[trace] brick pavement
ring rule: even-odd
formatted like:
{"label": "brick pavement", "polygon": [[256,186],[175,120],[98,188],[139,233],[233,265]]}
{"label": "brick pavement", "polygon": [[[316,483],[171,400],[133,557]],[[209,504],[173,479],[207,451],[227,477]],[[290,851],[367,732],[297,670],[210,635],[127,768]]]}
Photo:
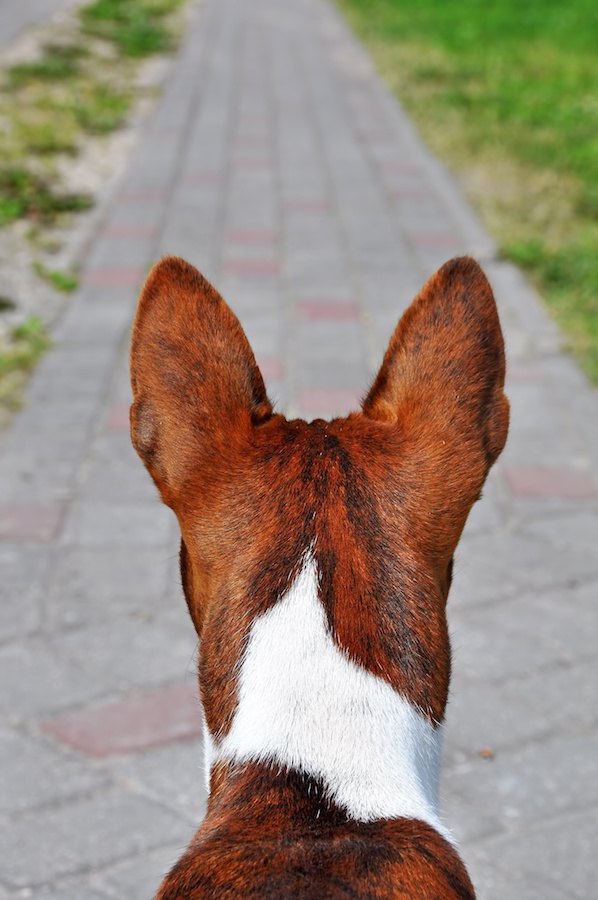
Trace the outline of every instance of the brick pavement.
{"label": "brick pavement", "polygon": [[0,4],[0,53],[9,48],[12,42],[31,26],[36,26],[46,22],[59,11],[68,9],[81,4],[84,0],[3,0]]}
{"label": "brick pavement", "polygon": [[587,898],[595,894],[595,849],[598,838],[598,773],[595,650],[598,621],[598,403],[523,277],[497,254],[451,179],[422,144],[406,116],[376,77],[362,48],[325,0],[205,0],[193,20],[158,109],[147,124],[124,181],[88,256],[84,283],[55,330],[55,343],[32,379],[25,408],[0,440],[0,558],[2,569],[0,696],[0,898],[148,898],[200,819],[204,800],[195,694],[195,642],[176,577],[176,523],[157,497],[129,444],[127,347],[137,290],[149,263],[163,252],[182,254],[214,280],[242,319],[279,406],[292,414],[344,413],[364,391],[402,308],[437,265],[455,253],[472,252],[483,262],[496,290],[508,345],[512,429],[508,446],[471,518],[459,550],[450,607],[455,674],[447,724],[443,793],[444,814],[461,841],[481,898],[507,900]]}

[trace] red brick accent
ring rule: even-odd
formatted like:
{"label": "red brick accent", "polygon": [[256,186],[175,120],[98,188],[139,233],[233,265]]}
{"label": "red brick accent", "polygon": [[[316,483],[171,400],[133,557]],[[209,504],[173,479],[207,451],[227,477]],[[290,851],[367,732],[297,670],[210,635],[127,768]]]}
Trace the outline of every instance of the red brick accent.
{"label": "red brick accent", "polygon": [[423,245],[451,245],[455,246],[458,242],[457,237],[452,232],[432,231],[417,231],[408,233],[408,236],[413,243]]}
{"label": "red brick accent", "polygon": [[84,283],[89,286],[108,287],[140,287],[146,276],[147,272],[137,269],[131,269],[120,268],[116,269],[97,269],[86,272],[84,276]]}
{"label": "red brick accent", "polygon": [[426,199],[433,198],[434,194],[430,190],[423,188],[412,186],[406,186],[404,187],[393,187],[389,189],[389,193],[392,198],[397,200],[406,199]]}
{"label": "red brick accent", "polygon": [[207,171],[203,172],[192,172],[183,176],[182,181],[183,183],[188,185],[207,184],[217,184],[221,183],[223,179],[223,174],[217,171]]}
{"label": "red brick accent", "polygon": [[277,379],[281,377],[282,373],[282,365],[279,359],[268,357],[259,356],[257,360],[260,370],[265,379]]}
{"label": "red brick accent", "polygon": [[332,319],[336,320],[355,319],[358,317],[358,310],[354,303],[345,301],[320,299],[322,300],[299,300],[297,303],[297,310],[300,317],[311,320]]}
{"label": "red brick accent", "polygon": [[538,497],[568,499],[592,499],[598,496],[598,491],[589,473],[574,469],[507,467],[504,472],[505,480],[512,494],[521,497]]}
{"label": "red brick accent", "polygon": [[535,369],[525,365],[512,362],[507,366],[507,380],[522,382],[536,382],[542,380],[542,374]]}
{"label": "red brick accent", "polygon": [[271,120],[268,114],[251,113],[249,116],[245,111],[241,111],[239,115],[238,124],[238,133],[242,133],[246,129],[250,130],[258,126],[270,125]]}
{"label": "red brick accent", "polygon": [[272,169],[272,164],[271,160],[265,159],[234,158],[233,161],[233,166],[238,169]]}
{"label": "red brick accent", "polygon": [[387,159],[380,162],[380,167],[389,172],[394,172],[404,174],[416,174],[421,172],[421,170],[415,163],[403,162],[392,159]]}
{"label": "red brick accent", "polygon": [[113,431],[129,431],[130,425],[129,413],[130,409],[130,404],[117,404],[110,408],[106,420],[106,429]]}
{"label": "red brick accent", "polygon": [[151,237],[156,234],[156,227],[140,225],[115,223],[106,228],[105,234],[110,237],[127,238],[140,238]]}
{"label": "red brick accent", "polygon": [[57,503],[50,503],[43,505],[12,505],[0,506],[0,539],[20,541],[45,542],[50,541],[58,535],[64,517],[64,505]]}
{"label": "red brick accent", "polygon": [[311,388],[300,391],[298,398],[299,408],[303,414],[314,415],[320,414],[325,415],[335,414],[340,415],[359,409],[362,397],[362,392],[356,389],[340,389]]}
{"label": "red brick accent", "polygon": [[248,229],[239,229],[228,233],[227,240],[231,243],[252,244],[273,243],[277,242],[279,236],[277,232],[272,230]]}
{"label": "red brick accent", "polygon": [[145,189],[143,190],[135,190],[125,191],[117,195],[117,201],[122,203],[131,202],[148,202],[156,200],[161,200],[167,198],[167,191],[156,189]]}
{"label": "red brick accent", "polygon": [[241,275],[249,275],[253,274],[264,275],[277,275],[280,271],[280,266],[277,260],[261,259],[232,259],[225,262],[223,266],[223,270],[226,274]]}
{"label": "red brick accent", "polygon": [[247,145],[254,146],[270,146],[271,142],[268,135],[262,135],[241,132],[236,135],[235,144],[237,146],[243,146]]}
{"label": "red brick accent", "polygon": [[386,132],[382,130],[378,129],[368,128],[361,128],[360,131],[361,135],[366,139],[373,142],[380,141],[384,142],[390,140],[390,135]]}
{"label": "red brick accent", "polygon": [[91,757],[101,758],[117,754],[135,752],[187,738],[197,737],[200,733],[201,717],[197,684],[183,683],[132,696],[125,699],[68,713],[41,723],[43,730],[58,740]]}
{"label": "red brick accent", "polygon": [[285,202],[284,207],[290,211],[315,212],[325,212],[330,210],[330,204],[328,201],[319,199],[296,199]]}

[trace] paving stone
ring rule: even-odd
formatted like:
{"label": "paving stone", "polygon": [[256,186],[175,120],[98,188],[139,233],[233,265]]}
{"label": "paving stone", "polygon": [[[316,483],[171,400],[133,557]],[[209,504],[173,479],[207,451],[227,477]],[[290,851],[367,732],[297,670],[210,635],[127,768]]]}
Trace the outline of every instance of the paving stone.
{"label": "paving stone", "polygon": [[224,266],[224,272],[227,274],[250,276],[275,276],[279,274],[280,268],[278,261],[273,259],[261,259],[235,258],[227,260]]}
{"label": "paving stone", "polygon": [[154,896],[163,878],[180,856],[185,843],[192,838],[193,830],[189,829],[188,838],[178,844],[174,844],[137,856],[107,870],[101,876],[101,882],[111,897],[127,900],[146,900]]}
{"label": "paving stone", "polygon": [[91,400],[102,393],[114,363],[116,354],[116,347],[104,344],[85,347],[64,345],[56,348],[42,359],[34,374],[28,393],[29,400],[35,403],[43,403],[59,396],[67,398],[84,396]]}
{"label": "paving stone", "polygon": [[35,738],[0,727],[0,766],[4,772],[10,771],[10,778],[3,779],[3,788],[0,797],[0,812],[10,813],[52,804],[91,792],[105,786],[107,779],[102,773],[84,764],[79,760],[53,748],[42,738]]}
{"label": "paving stone", "polygon": [[[454,666],[452,681],[452,697],[447,716],[445,759],[447,764],[469,758],[485,748],[500,750],[551,737],[556,732],[562,735],[594,730],[598,721],[598,710],[595,703],[594,660],[581,660],[576,665],[566,664],[546,669],[523,678],[507,679],[501,683],[487,683],[463,679],[458,663]],[[593,742],[588,739],[588,753]]]}
{"label": "paving stone", "polygon": [[[477,609],[469,608],[459,614],[452,613],[450,621],[451,643],[454,667],[459,669],[460,678],[492,682],[528,675],[561,662],[564,658],[560,648],[545,644],[534,631],[516,627],[518,609],[525,604],[525,598],[518,597],[511,602]],[[509,628],[509,617],[515,616],[515,622]]]}
{"label": "paving stone", "polygon": [[300,316],[309,320],[325,319],[355,319],[359,315],[357,307],[352,303],[330,299],[325,299],[315,300],[298,300],[296,307],[297,311]]}
{"label": "paving stone", "polygon": [[58,535],[64,515],[64,508],[60,503],[39,505],[20,505],[0,506],[0,539],[12,541],[35,542],[45,542],[50,541]]}
{"label": "paving stone", "polygon": [[132,502],[125,503],[94,501],[73,503],[65,523],[63,534],[64,545],[93,546],[118,546],[124,543],[132,547],[163,547],[170,544],[175,527],[173,514],[164,507],[152,503]]}
{"label": "paving stone", "polygon": [[529,533],[525,532],[496,531],[492,533],[491,540],[485,534],[476,534],[463,539],[455,556],[454,577],[449,603],[461,607],[507,598],[525,590],[552,587],[571,587],[596,576],[598,568],[598,557],[585,546],[560,547]]}
{"label": "paving stone", "polygon": [[341,362],[346,365],[353,364],[358,370],[363,358],[363,340],[358,322],[347,320],[331,321],[319,320],[308,325],[300,321],[293,333],[293,340],[296,350],[297,358],[296,367],[309,366],[313,362],[327,362],[330,369],[334,369],[337,362]]}
{"label": "paving stone", "polygon": [[283,371],[283,365],[282,360],[275,358],[262,355],[257,357],[257,362],[263,377],[267,381],[280,379]]}
{"label": "paving stone", "polygon": [[363,393],[356,389],[340,388],[305,388],[298,394],[298,408],[302,415],[309,419],[311,417],[327,417],[342,416],[359,409]]}
{"label": "paving stone", "polygon": [[[124,501],[155,501],[159,495],[149,474],[144,467],[132,446],[128,429],[99,434],[79,474],[80,480],[80,497],[85,500],[122,503]],[[159,529],[162,514],[158,513],[157,529]]]}
{"label": "paving stone", "polygon": [[53,886],[44,885],[34,888],[23,888],[11,895],[11,900],[83,900],[107,900],[108,895],[92,884],[90,879],[70,879],[66,882],[62,880],[59,885]]}
{"label": "paving stone", "polygon": [[[193,825],[198,826],[205,812],[206,800],[205,776],[202,744],[200,740],[180,740],[162,747],[147,751],[142,754],[115,761],[114,770],[136,790],[180,812]],[[196,689],[195,703],[196,723],[199,713],[199,702]]]}
{"label": "paving stone", "polygon": [[279,238],[278,232],[273,230],[259,229],[238,229],[230,232],[226,235],[225,240],[232,244],[247,244],[251,245],[256,244],[274,244],[278,242]]}
{"label": "paving stone", "polygon": [[110,791],[101,792],[90,798],[63,805],[59,809],[29,812],[10,823],[0,822],[0,877],[5,883],[14,887],[36,886],[60,877],[76,874],[90,868],[97,868],[170,842],[184,841],[190,828],[171,812],[160,805],[131,793]]}
{"label": "paving stone", "polygon": [[569,499],[595,499],[598,495],[598,491],[590,473],[573,469],[560,469],[540,467],[534,467],[524,468],[509,466],[504,471],[506,482],[511,492],[517,496],[528,496],[555,497]]}
{"label": "paving stone", "polygon": [[9,47],[11,42],[29,27],[43,24],[60,10],[72,7],[77,0],[32,0],[26,4],[10,5],[3,6],[0,10],[0,46],[3,50]]}
{"label": "paving stone", "polygon": [[72,438],[63,430],[61,434],[56,434],[51,438],[47,435],[40,435],[40,440],[26,444],[21,441],[15,442],[15,446],[7,448],[0,467],[0,495],[7,506],[25,506],[32,507],[59,504],[72,496],[77,471],[86,442],[86,435],[78,428]]}
{"label": "paving stone", "polygon": [[[203,777],[196,739],[178,740],[197,719],[195,640],[177,575],[178,530],[130,445],[126,427],[130,392],[126,347],[140,285],[151,259],[167,252],[185,256],[219,286],[243,324],[272,392],[292,414],[331,415],[355,408],[376,371],[401,312],[435,268],[457,250],[478,254],[494,286],[507,343],[512,414],[509,443],[468,523],[457,554],[449,610],[454,641],[454,676],[446,726],[445,818],[461,839],[482,899],[592,897],[594,887],[596,727],[595,664],[598,501],[589,488],[598,484],[598,400],[577,367],[562,353],[562,337],[519,271],[501,259],[453,179],[428,150],[334,6],[319,0],[204,0],[186,24],[183,45],[85,263],[82,285],[53,331],[54,344],[34,374],[24,409],[0,443],[0,504],[21,509],[69,508],[63,535],[46,528],[47,540],[2,542],[0,682],[0,709],[9,717],[3,773],[14,774],[7,801],[31,806],[1,822],[0,883],[33,896],[138,898],[151,896],[201,816]],[[39,721],[58,720],[66,741],[66,722],[86,726],[91,748],[115,753],[95,763],[37,733]],[[189,690],[181,706],[163,707],[186,677]],[[89,772],[114,784],[108,792],[86,781]],[[157,737],[169,743],[146,749]]]}
{"label": "paving stone", "polygon": [[124,699],[76,711],[47,720],[42,725],[44,731],[58,740],[91,757],[101,758],[113,755],[132,752],[198,735],[201,723],[197,684],[190,681],[131,696]]}
{"label": "paving stone", "polygon": [[478,862],[475,857],[471,858],[465,849],[465,857],[468,864],[478,900],[532,900],[536,900],[540,897],[544,900],[572,900],[572,895],[566,887],[564,890],[547,880],[551,872],[543,872],[540,878],[536,872],[526,875],[513,870],[502,871],[486,862]]}
{"label": "paving stone", "polygon": [[74,547],[63,548],[59,556],[45,600],[47,621],[52,628],[88,625],[133,615],[143,620],[151,617],[161,610],[167,588],[173,579],[171,554],[153,549],[134,547]]}
{"label": "paving stone", "polygon": [[111,287],[130,286],[136,288],[140,288],[143,282],[146,272],[140,268],[97,268],[87,270],[84,277],[84,284],[88,286],[106,288]]}
{"label": "paving stone", "polygon": [[591,556],[595,556],[598,539],[598,517],[594,511],[588,511],[578,508],[576,511],[563,516],[545,517],[543,520],[528,524],[525,528],[525,533],[550,542],[551,546],[569,551],[586,553]]}
{"label": "paving stone", "polygon": [[[509,751],[498,751],[492,759],[484,759],[478,754],[445,772],[442,787],[443,804],[447,821],[453,822],[452,812],[468,807],[471,811],[469,829],[458,836],[464,841],[477,841],[482,837],[479,827],[480,810],[494,824],[492,829],[487,828],[487,833],[527,830],[555,816],[598,805],[598,781],[596,777],[598,762],[588,752],[588,736],[584,733],[560,736]],[[594,733],[592,740],[598,740],[598,734]]]}
{"label": "paving stone", "polygon": [[369,381],[365,366],[361,360],[344,359],[340,358],[333,362],[317,358],[314,353],[310,360],[298,359],[295,371],[295,386],[298,392],[316,397],[320,393],[329,391],[341,397],[343,393],[351,392],[361,400],[367,392]]}
{"label": "paving stone", "polygon": [[116,404],[108,410],[105,421],[105,426],[108,431],[124,431],[128,433],[130,428],[130,404]]}
{"label": "paving stone", "polygon": [[[595,638],[598,628],[598,581],[590,581],[565,588],[518,595],[508,601],[489,607],[481,614],[468,610],[452,620],[455,624],[462,619],[467,625],[472,614],[490,636],[497,630],[503,632],[503,640],[515,639],[515,646],[522,639],[536,644],[536,649],[530,652],[530,656],[544,660],[543,665],[555,665],[560,661],[575,662],[595,655]],[[512,673],[511,667],[503,663],[503,671]]]}
{"label": "paving stone", "polygon": [[115,303],[104,303],[99,298],[95,301],[90,297],[86,303],[83,295],[76,302],[69,306],[53,332],[55,341],[65,345],[100,345],[119,341],[126,327],[132,323],[133,313],[132,304],[127,302]]}
{"label": "paving stone", "polygon": [[79,667],[55,652],[43,639],[37,637],[25,642],[15,642],[0,648],[0,683],[4,684],[0,698],[0,710],[12,717],[28,717],[51,711],[64,709],[79,703],[88,702],[100,694],[102,689],[95,678],[89,676]]}
{"label": "paving stone", "polygon": [[43,593],[54,557],[53,548],[45,546],[31,546],[15,543],[1,542],[0,547],[0,568],[2,575],[0,582],[0,641],[5,642],[34,631],[40,626]]}
{"label": "paving stone", "polygon": [[489,478],[484,486],[481,498],[473,506],[467,520],[463,534],[466,538],[480,533],[498,530],[505,522],[507,517],[505,500],[502,486],[499,482],[500,476],[497,467],[491,471]]}
{"label": "paving stone", "polygon": [[143,620],[136,616],[114,622],[109,621],[67,632],[52,639],[52,646],[59,657],[72,660],[104,689],[147,687],[168,683],[195,674],[197,641],[192,627],[178,627],[163,617]]}
{"label": "paving stone", "polygon": [[563,888],[564,896],[584,900],[592,896],[595,890],[595,871],[586,863],[595,850],[598,833],[598,808],[590,809],[564,816],[553,817],[537,825],[533,830],[526,829],[521,833],[490,838],[476,847],[476,857],[491,864],[499,860],[502,871],[521,874],[519,879],[524,882],[526,874],[530,879],[540,876],[541,883],[546,879],[549,885],[553,883]]}

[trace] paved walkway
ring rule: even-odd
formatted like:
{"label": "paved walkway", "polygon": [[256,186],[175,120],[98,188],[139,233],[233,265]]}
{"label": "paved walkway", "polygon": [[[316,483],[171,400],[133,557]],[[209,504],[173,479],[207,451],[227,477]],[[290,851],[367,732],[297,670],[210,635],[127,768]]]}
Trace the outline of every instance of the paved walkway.
{"label": "paved walkway", "polygon": [[0,52],[6,50],[14,40],[20,36],[27,28],[43,24],[53,16],[57,11],[75,6],[81,3],[81,0],[0,0]]}
{"label": "paved walkway", "polygon": [[598,401],[560,346],[558,335],[516,269],[496,260],[494,247],[445,173],[418,140],[409,121],[374,75],[370,63],[333,8],[321,0],[206,0],[195,17],[162,101],[148,127],[88,259],[83,287],[57,327],[54,346],[34,376],[25,409],[0,442],[1,626],[0,669],[0,897],[147,899],[199,821],[203,805],[195,678],[195,640],[178,586],[175,521],[160,504],[128,441],[127,343],[138,288],[149,262],[167,251],[185,256],[217,283],[236,309],[256,350],[270,387],[283,409],[307,415],[346,411],[369,382],[401,309],[436,266],[455,253],[472,252],[481,259],[496,289],[508,343],[512,430],[508,447],[470,521],[458,555],[450,612],[454,643],[453,695],[448,716],[443,792],[445,817],[458,835],[481,897],[490,900],[585,900],[594,895],[598,830],[598,770],[595,660],[598,619]]}

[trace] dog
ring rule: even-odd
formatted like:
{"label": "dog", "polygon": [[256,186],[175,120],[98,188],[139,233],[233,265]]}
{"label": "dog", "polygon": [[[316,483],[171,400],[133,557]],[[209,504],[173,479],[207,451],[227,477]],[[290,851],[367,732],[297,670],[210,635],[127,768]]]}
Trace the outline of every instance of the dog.
{"label": "dog", "polygon": [[469,900],[476,895],[453,838],[439,818],[436,801],[443,721],[449,684],[450,654],[445,611],[455,550],[469,512],[505,442],[509,420],[503,339],[492,291],[478,263],[467,257],[450,260],[429,280],[398,322],[378,374],[359,411],[333,421],[288,419],[274,412],[253,354],[240,323],[216,290],[190,265],[172,256],[156,264],[143,287],[131,339],[132,441],[164,500],[177,516],[182,536],[180,558],[184,594],[200,641],[199,675],[209,796],[206,817],[185,853],[162,882],[157,898],[416,898],[420,900]]}

